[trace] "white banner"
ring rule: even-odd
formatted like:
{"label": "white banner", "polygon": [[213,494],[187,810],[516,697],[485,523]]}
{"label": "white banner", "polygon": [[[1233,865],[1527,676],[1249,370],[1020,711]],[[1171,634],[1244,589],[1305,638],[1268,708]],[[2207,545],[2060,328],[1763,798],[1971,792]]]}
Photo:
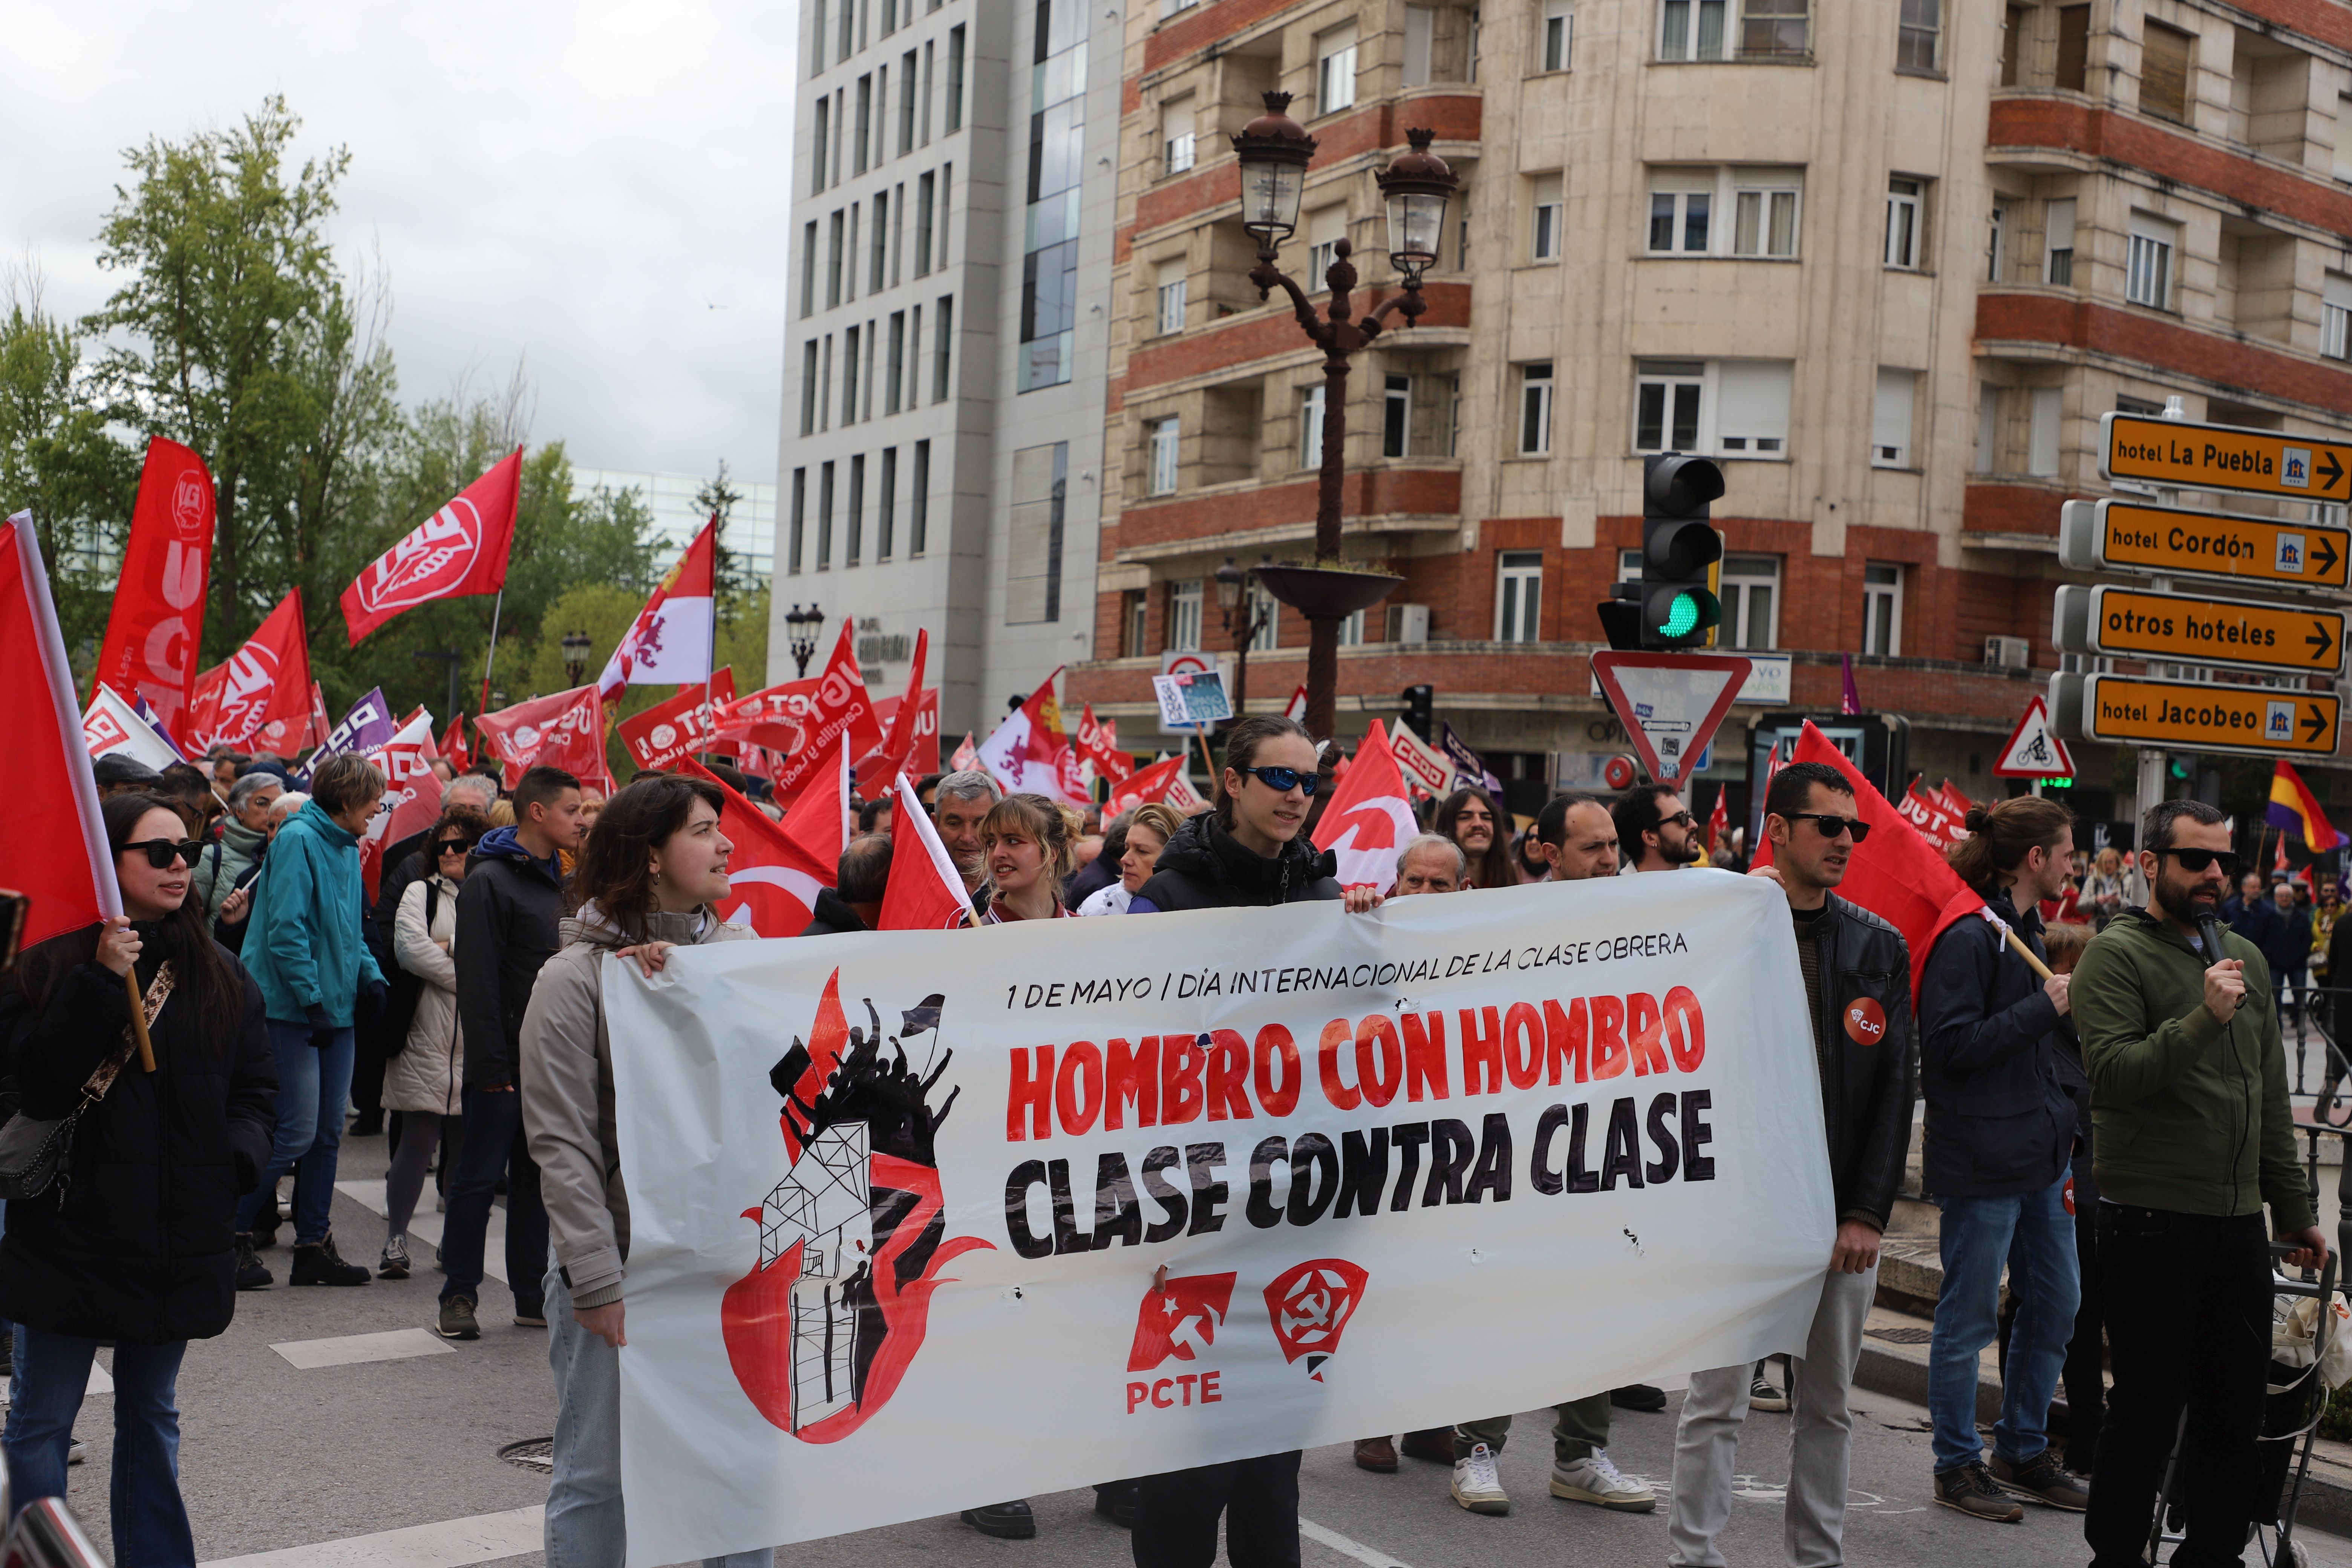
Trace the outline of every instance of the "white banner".
{"label": "white banner", "polygon": [[1769,881],[1695,871],[1397,900],[1370,917],[1332,904],[687,949],[653,982],[609,961],[604,973],[633,1231],[621,1414],[631,1568],[810,1539],[1064,1488],[1483,1416],[1802,1347],[1835,1230],[1817,1068],[1785,899]]}

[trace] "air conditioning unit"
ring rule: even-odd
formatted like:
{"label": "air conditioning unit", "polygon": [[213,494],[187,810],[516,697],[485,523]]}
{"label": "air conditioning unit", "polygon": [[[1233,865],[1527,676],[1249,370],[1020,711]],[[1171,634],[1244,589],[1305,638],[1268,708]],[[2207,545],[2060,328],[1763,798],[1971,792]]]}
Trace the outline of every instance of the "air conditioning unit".
{"label": "air conditioning unit", "polygon": [[2030,640],[2021,637],[1993,636],[1985,640],[1983,661],[1988,666],[2000,668],[2027,669],[2032,666],[2032,652]]}
{"label": "air conditioning unit", "polygon": [[1429,640],[1430,610],[1426,605],[1396,604],[1386,606],[1385,640],[1391,643],[1423,644]]}

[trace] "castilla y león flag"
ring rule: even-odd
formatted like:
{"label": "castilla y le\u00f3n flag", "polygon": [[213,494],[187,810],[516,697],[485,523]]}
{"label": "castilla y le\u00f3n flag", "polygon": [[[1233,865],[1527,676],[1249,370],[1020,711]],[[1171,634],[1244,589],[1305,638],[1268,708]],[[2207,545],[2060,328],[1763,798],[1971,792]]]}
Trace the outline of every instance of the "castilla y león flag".
{"label": "castilla y le\u00f3n flag", "polygon": [[128,699],[143,698],[171,735],[184,737],[203,628],[215,512],[214,483],[201,458],[189,447],[155,437],[149,443],[112,608],[92,688],[93,700],[100,683]]}
{"label": "castilla y le\u00f3n flag", "polygon": [[657,585],[646,606],[614,651],[597,683],[604,700],[613,702],[627,686],[700,683],[709,680],[715,614],[715,514]]}
{"label": "castilla y le\u00f3n flag", "polygon": [[1090,797],[1079,772],[1078,758],[1063,728],[1054,685],[1062,669],[1058,666],[1016,711],[1011,713],[979,748],[980,762],[1008,792],[1039,793],[1054,800],[1081,805]]}
{"label": "castilla y le\u00f3n flag", "polygon": [[519,447],[363,570],[340,598],[352,647],[393,617],[425,603],[443,598],[492,594],[503,589],[519,500],[522,449]]}

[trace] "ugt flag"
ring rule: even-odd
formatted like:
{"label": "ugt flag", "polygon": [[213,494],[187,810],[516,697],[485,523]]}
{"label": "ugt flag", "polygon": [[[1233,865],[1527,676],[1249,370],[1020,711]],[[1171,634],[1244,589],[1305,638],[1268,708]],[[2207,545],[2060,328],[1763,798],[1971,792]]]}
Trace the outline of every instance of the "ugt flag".
{"label": "ugt flag", "polygon": [[522,448],[518,447],[363,570],[340,598],[352,647],[386,622],[411,608],[441,598],[494,594],[503,589],[518,507]]}
{"label": "ugt flag", "polygon": [[297,734],[309,720],[311,688],[303,612],[298,590],[286,595],[244,646],[224,664],[199,677],[189,724],[192,751],[222,742],[239,750],[248,750],[268,726],[283,722],[294,727]]}
{"label": "ugt flag", "polygon": [[184,736],[203,628],[215,521],[215,490],[210,474],[195,451],[160,437],[149,443],[106,636],[92,688],[103,683],[126,699],[143,699],[173,736]]}
{"label": "ugt flag", "polygon": [[611,791],[609,773],[604,759],[603,710],[595,687],[585,686],[528,700],[478,718],[475,723],[484,743],[504,763],[504,786],[511,791],[530,767],[543,764],[569,772],[583,783],[597,782]]}
{"label": "ugt flag", "polygon": [[810,698],[807,712],[800,723],[800,743],[772,779],[774,795],[780,801],[792,799],[821,768],[830,763],[836,743],[846,741],[851,757],[861,757],[879,747],[884,738],[854,651],[850,625],[845,622],[835,649]]}
{"label": "ugt flag", "polygon": [[597,683],[603,700],[613,702],[628,685],[697,684],[709,680],[714,628],[715,549],[716,514],[660,583],[611,657]]}

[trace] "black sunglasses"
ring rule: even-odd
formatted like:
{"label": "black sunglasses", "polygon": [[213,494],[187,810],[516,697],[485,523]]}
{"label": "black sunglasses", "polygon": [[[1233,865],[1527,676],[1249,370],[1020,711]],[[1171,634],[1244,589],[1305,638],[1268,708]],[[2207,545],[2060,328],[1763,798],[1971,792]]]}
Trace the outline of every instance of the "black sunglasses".
{"label": "black sunglasses", "polygon": [[1867,838],[1871,825],[1863,819],[1822,813],[1792,813],[1789,816],[1790,821],[1812,820],[1824,838],[1833,839],[1850,832],[1853,842],[1858,846]]}
{"label": "black sunglasses", "polygon": [[2194,874],[2205,871],[2209,867],[2218,863],[2225,878],[2235,878],[2241,859],[2235,852],[2196,848],[2168,849],[2158,851],[2159,856],[2168,856],[2177,860],[2183,868]]}
{"label": "black sunglasses", "polygon": [[437,854],[463,853],[470,851],[476,841],[467,837],[435,841]]}
{"label": "black sunglasses", "polygon": [[159,870],[170,868],[176,859],[193,867],[202,856],[205,847],[201,840],[176,841],[166,839],[155,839],[123,845],[121,853],[143,852],[150,866]]}
{"label": "black sunglasses", "polygon": [[1251,767],[1244,772],[1255,776],[1277,792],[1286,793],[1295,788],[1301,789],[1309,799],[1316,794],[1319,785],[1319,777],[1316,771],[1276,766]]}
{"label": "black sunglasses", "polygon": [[1696,820],[1693,813],[1686,809],[1675,815],[1662,817],[1659,826],[1676,825],[1687,827],[1694,826]]}

